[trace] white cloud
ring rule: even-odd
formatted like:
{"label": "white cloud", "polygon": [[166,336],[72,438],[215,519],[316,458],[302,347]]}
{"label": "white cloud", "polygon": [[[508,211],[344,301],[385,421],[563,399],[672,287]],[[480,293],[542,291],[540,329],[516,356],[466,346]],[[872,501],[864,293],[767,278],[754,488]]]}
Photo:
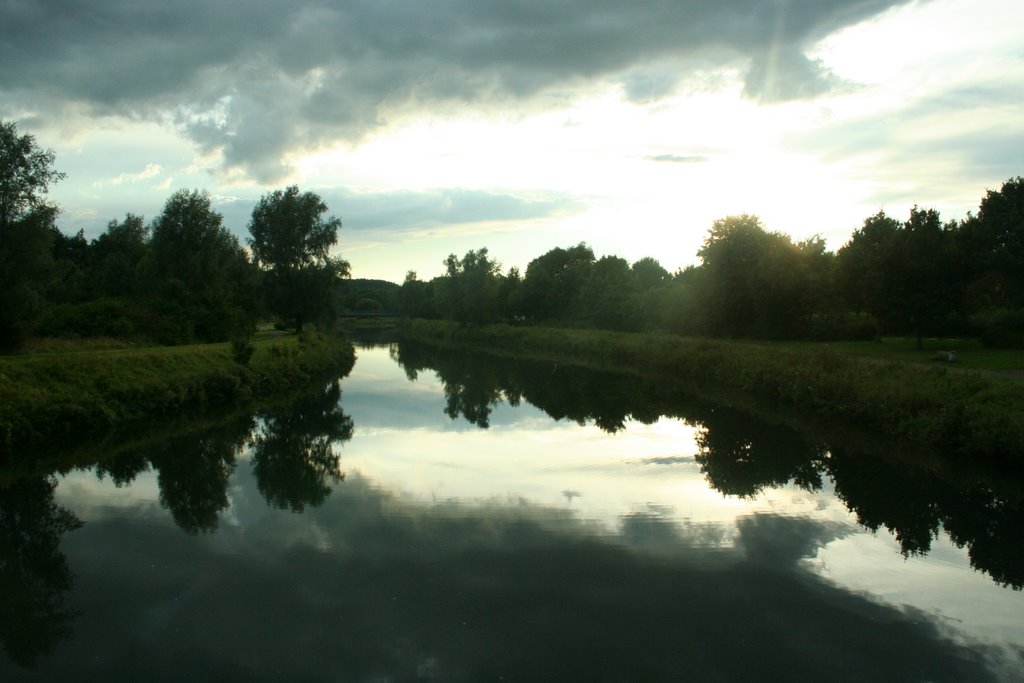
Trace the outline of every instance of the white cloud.
{"label": "white cloud", "polygon": [[98,188],[107,187],[114,187],[122,185],[141,182],[156,177],[162,172],[161,164],[149,163],[143,170],[136,173],[123,173],[113,178],[94,182],[92,186]]}

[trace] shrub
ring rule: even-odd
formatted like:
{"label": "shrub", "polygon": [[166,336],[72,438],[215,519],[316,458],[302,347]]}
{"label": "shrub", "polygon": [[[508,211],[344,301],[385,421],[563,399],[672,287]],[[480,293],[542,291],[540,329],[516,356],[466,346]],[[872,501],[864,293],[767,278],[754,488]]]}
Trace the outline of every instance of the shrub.
{"label": "shrub", "polygon": [[978,330],[981,341],[986,347],[995,348],[1009,348],[1020,349],[1024,348],[1024,309],[1012,309],[999,308],[986,310],[971,316],[970,321]]}

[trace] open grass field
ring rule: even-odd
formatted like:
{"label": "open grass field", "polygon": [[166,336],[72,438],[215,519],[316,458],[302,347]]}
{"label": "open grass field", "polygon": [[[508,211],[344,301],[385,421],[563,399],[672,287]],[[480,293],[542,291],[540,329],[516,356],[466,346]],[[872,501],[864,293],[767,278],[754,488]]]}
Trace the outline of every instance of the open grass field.
{"label": "open grass field", "polygon": [[[923,340],[923,350],[917,350],[915,338],[887,337],[880,341],[830,342],[749,342],[756,345],[808,350],[828,349],[841,353],[893,361],[918,363],[956,368],[996,371],[1007,376],[1024,378],[1024,350],[986,348],[977,339],[941,339],[927,338]],[[951,363],[936,358],[938,351],[956,351],[956,361]]]}

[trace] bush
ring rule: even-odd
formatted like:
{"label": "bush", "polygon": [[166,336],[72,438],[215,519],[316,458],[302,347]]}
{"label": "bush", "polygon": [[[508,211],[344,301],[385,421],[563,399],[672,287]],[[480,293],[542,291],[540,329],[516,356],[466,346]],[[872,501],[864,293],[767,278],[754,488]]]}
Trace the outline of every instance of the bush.
{"label": "bush", "polygon": [[381,302],[376,299],[367,297],[368,298],[361,298],[356,304],[355,311],[361,313],[377,313],[383,310],[383,306]]}
{"label": "bush", "polygon": [[970,322],[977,328],[981,342],[988,348],[1007,348],[1020,349],[1024,348],[1024,309],[1012,309],[999,308],[986,310],[971,316]]}
{"label": "bush", "polygon": [[56,337],[106,337],[129,338],[135,333],[135,324],[131,321],[132,313],[127,303],[118,299],[99,299],[94,301],[74,304],[63,304],[55,306],[49,310],[40,323],[39,331],[43,336]]}

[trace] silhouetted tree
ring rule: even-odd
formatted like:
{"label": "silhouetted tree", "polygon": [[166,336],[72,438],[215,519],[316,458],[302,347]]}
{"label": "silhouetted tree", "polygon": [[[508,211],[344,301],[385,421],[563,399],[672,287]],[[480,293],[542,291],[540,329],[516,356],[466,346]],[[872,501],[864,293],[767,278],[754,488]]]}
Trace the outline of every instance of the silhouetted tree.
{"label": "silhouetted tree", "polygon": [[627,261],[619,257],[605,256],[593,263],[581,290],[579,301],[579,310],[582,318],[597,328],[624,331],[631,331],[638,328],[639,314],[639,294],[634,275]]}
{"label": "silhouetted tree", "polygon": [[122,221],[115,219],[109,222],[105,231],[90,244],[93,275],[93,285],[96,295],[103,296],[134,299],[141,295],[138,279],[138,268],[144,256],[147,246],[148,233],[142,216],[127,213]]}
{"label": "silhouetted tree", "polygon": [[958,250],[958,264],[962,272],[962,304],[985,344],[992,346],[1024,348],[1024,178],[1018,177],[1009,180],[997,191],[988,191],[980,206],[978,215],[970,216],[961,223],[955,234]]}
{"label": "silhouetted tree", "polygon": [[522,311],[529,319],[540,321],[568,321],[578,316],[579,297],[595,260],[593,252],[586,244],[582,243],[568,249],[555,248],[528,263],[522,286]]}
{"label": "silhouetted tree", "polygon": [[445,318],[462,322],[493,322],[500,318],[501,265],[490,257],[487,248],[476,250],[469,250],[461,260],[454,254],[450,254],[444,261],[446,271],[437,291],[438,305]]}
{"label": "silhouetted tree", "polygon": [[900,238],[894,248],[899,266],[894,268],[891,277],[893,284],[891,305],[914,332],[918,349],[923,348],[922,340],[925,329],[946,317],[954,306],[955,264],[955,254],[950,233],[942,223],[937,211],[920,209],[915,206],[899,234]]}
{"label": "silhouetted tree", "polygon": [[809,322],[813,314],[820,309],[824,286],[828,281],[829,258],[822,239],[816,238],[794,244],[788,236],[765,230],[756,216],[743,214],[715,221],[698,255],[703,262],[694,283],[699,288],[705,315],[711,332],[719,335],[779,338],[798,338],[806,335]]}
{"label": "silhouetted tree", "polygon": [[32,134],[18,135],[15,123],[0,120],[0,349],[12,349],[20,345],[42,313],[46,299],[47,289],[54,275],[52,252],[57,207],[44,199],[50,185],[64,178],[64,174],[53,169],[54,153],[38,147]]}
{"label": "silhouetted tree", "polygon": [[968,235],[969,259],[981,266],[981,272],[991,278],[989,306],[1024,307],[1024,177],[1017,176],[1005,182],[999,191],[989,190],[981,201],[977,218],[966,222],[962,229]]}
{"label": "silhouetted tree", "polygon": [[881,339],[882,322],[891,317],[892,278],[899,257],[896,248],[901,227],[898,221],[888,216],[882,211],[865,220],[862,227],[855,231],[848,242],[837,253],[837,276],[838,288],[847,305],[858,311],[865,311],[876,319],[876,338]]}
{"label": "silhouetted tree", "polygon": [[401,313],[406,316],[425,318],[434,318],[437,314],[433,298],[433,289],[429,283],[419,279],[415,271],[409,270],[406,275],[398,295],[399,305]]}
{"label": "silhouetted tree", "polygon": [[310,192],[300,193],[297,186],[290,186],[284,190],[277,190],[262,196],[253,211],[249,224],[250,244],[255,262],[265,271],[264,281],[268,307],[283,318],[294,321],[297,330],[301,331],[306,322],[325,320],[332,316],[332,292],[335,281],[349,275],[349,262],[330,255],[330,248],[337,243],[341,220],[326,215],[328,207],[317,194]]}
{"label": "silhouetted tree", "polygon": [[172,324],[163,341],[182,342],[191,340],[193,336],[205,341],[225,341],[241,319],[252,315],[255,278],[247,257],[236,237],[224,227],[221,214],[212,209],[209,193],[197,190],[180,190],[167,199],[162,213],[152,222],[150,248],[143,265],[147,286],[155,296],[155,308]]}

